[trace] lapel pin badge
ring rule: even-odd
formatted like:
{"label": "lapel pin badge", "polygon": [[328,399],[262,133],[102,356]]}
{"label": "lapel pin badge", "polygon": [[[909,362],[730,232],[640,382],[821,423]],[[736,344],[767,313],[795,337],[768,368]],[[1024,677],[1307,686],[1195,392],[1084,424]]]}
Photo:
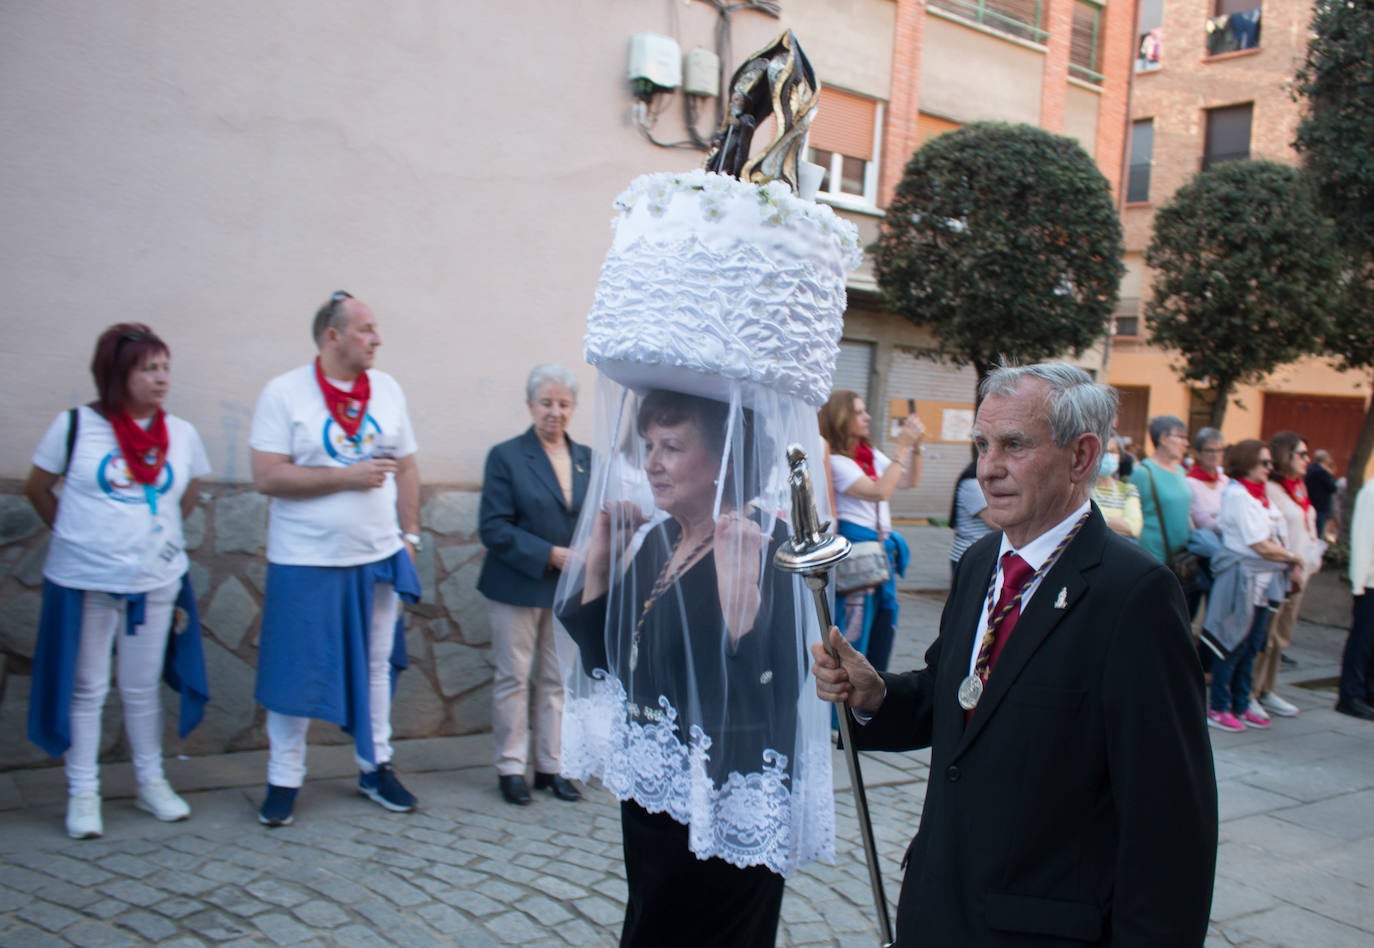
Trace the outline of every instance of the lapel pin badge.
{"label": "lapel pin badge", "polygon": [[1059,609],[1065,609],[1067,606],[1067,587],[1062,587],[1059,591],[1056,599],[1054,603],[1054,608]]}

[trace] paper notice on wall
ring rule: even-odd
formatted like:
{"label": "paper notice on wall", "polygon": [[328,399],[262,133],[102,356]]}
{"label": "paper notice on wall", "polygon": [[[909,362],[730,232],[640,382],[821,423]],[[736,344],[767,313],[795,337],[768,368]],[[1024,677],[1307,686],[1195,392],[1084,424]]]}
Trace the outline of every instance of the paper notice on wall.
{"label": "paper notice on wall", "polygon": [[972,408],[946,408],[942,411],[941,428],[938,440],[945,442],[966,442],[971,440],[971,430],[975,414]]}

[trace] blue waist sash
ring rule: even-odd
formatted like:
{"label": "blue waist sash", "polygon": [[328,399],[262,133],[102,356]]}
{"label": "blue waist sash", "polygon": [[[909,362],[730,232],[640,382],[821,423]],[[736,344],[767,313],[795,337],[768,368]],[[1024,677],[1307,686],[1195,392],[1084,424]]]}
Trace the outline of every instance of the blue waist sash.
{"label": "blue waist sash", "polygon": [[[334,567],[269,564],[263,606],[255,699],[268,710],[293,716],[332,721],[353,737],[358,757],[375,764],[369,700],[368,647],[375,585],[389,583],[406,602],[418,602],[421,591],[419,579],[404,548],[384,560],[352,567]],[[407,666],[403,614],[398,613],[391,658],[393,690],[398,672]]]}
{"label": "blue waist sash", "polygon": [[[61,757],[71,745],[70,711],[81,632],[85,591],[63,587],[45,580],[39,631],[34,656],[28,720],[28,738],[53,757]],[[189,621],[184,629],[169,635],[161,674],[165,683],[180,694],[178,736],[184,738],[201,722],[209,696],[201,638],[201,628],[195,596],[187,576],[183,576],[175,605],[185,611]],[[132,635],[144,621],[146,594],[110,594],[126,603],[126,634]]]}

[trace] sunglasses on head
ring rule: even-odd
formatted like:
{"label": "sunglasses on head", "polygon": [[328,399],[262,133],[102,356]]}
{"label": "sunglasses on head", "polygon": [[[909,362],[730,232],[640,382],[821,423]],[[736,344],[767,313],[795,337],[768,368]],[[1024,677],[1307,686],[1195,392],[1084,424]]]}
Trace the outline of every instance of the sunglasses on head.
{"label": "sunglasses on head", "polygon": [[150,334],[140,330],[132,330],[121,333],[119,338],[121,342],[139,342],[150,338]]}

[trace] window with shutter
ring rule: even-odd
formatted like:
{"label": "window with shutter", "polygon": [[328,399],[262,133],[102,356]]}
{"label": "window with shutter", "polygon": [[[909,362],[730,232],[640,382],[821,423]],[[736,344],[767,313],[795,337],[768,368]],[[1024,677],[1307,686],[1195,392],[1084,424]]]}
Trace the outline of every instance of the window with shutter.
{"label": "window with shutter", "polygon": [[879,153],[882,105],[876,100],[823,86],[817,112],[809,131],[808,159],[826,170],[820,193],[843,202],[876,205],[877,185],[877,157]]}

